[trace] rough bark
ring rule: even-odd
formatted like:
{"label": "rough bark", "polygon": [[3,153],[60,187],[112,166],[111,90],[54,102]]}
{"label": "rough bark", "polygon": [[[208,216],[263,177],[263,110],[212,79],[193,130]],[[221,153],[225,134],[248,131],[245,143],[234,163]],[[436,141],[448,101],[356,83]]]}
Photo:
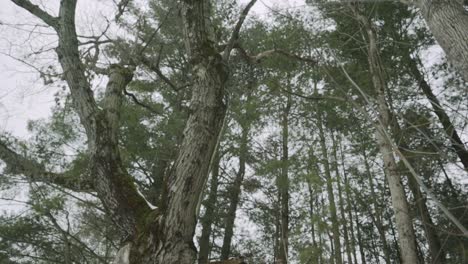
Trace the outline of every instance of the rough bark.
{"label": "rough bark", "polygon": [[215,214],[216,203],[218,190],[219,180],[219,172],[220,160],[219,151],[216,151],[215,157],[213,161],[213,165],[211,175],[210,188],[207,200],[205,204],[206,211],[203,217],[201,218],[202,232],[199,243],[199,247],[198,264],[204,264],[208,263],[209,256],[211,248],[210,245],[210,240],[213,222]]}
{"label": "rough bark", "polygon": [[377,95],[376,101],[379,114],[376,136],[377,141],[382,157],[384,165],[384,169],[389,185],[392,201],[392,205],[394,210],[398,232],[398,237],[402,263],[407,264],[419,263],[417,251],[416,240],[409,211],[409,208],[405,192],[393,153],[392,144],[388,135],[391,130],[391,126],[392,122],[389,108],[387,104],[385,94],[387,89],[387,85],[382,65],[380,60],[376,34],[368,18],[360,14],[355,10],[356,17],[363,27],[368,43],[368,56],[369,68],[373,85]]}
{"label": "rough bark", "polygon": [[452,63],[456,70],[458,71],[465,81],[468,81],[468,24],[468,13],[463,6],[463,0],[401,0],[404,2],[410,2],[415,4],[419,9],[433,35],[446,54],[449,62]]}
{"label": "rough bark", "polygon": [[169,178],[166,203],[163,209],[163,217],[159,232],[160,239],[157,252],[153,258],[147,259],[148,263],[151,259],[156,263],[174,264],[179,263],[192,263],[196,256],[196,249],[193,243],[193,237],[197,220],[198,209],[203,188],[207,179],[211,160],[223,125],[226,111],[226,106],[224,102],[224,89],[228,74],[227,65],[215,48],[214,30],[210,19],[211,5],[210,1],[185,0],[181,2],[181,10],[185,33],[185,43],[191,64],[193,80],[192,95],[190,103],[190,114],[184,130],[184,138],[181,144],[179,153],[174,165],[173,170]]}

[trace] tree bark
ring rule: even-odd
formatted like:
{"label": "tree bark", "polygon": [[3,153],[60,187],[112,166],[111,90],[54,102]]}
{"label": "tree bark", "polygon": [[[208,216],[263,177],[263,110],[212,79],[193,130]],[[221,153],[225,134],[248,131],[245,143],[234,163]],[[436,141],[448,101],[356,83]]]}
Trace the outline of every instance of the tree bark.
{"label": "tree bark", "polygon": [[165,264],[192,263],[197,253],[193,241],[201,195],[207,179],[211,159],[218,143],[226,112],[226,106],[224,102],[224,89],[228,74],[227,65],[215,48],[214,28],[211,22],[211,2],[206,0],[186,0],[181,2],[181,7],[185,33],[185,42],[191,64],[193,80],[192,95],[190,103],[190,114],[184,130],[184,138],[181,144],[180,150],[168,182],[167,200],[166,205],[162,208],[163,216],[159,231],[160,244],[154,257],[147,258],[145,263],[152,261]]}
{"label": "tree bark", "polygon": [[405,2],[415,2],[416,6],[420,9],[421,13],[435,38],[446,54],[449,62],[453,64],[465,81],[468,82],[468,26],[468,11],[466,11],[463,5],[463,0],[402,0]]}

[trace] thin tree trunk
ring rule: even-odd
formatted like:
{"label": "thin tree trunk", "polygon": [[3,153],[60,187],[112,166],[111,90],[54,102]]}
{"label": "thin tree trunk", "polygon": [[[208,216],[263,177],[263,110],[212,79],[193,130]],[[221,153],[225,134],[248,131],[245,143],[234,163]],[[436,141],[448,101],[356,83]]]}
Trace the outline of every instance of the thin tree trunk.
{"label": "thin tree trunk", "polygon": [[330,216],[332,223],[333,243],[335,251],[334,258],[336,264],[344,263],[343,262],[341,254],[341,245],[340,240],[341,236],[339,230],[339,225],[336,206],[334,193],[333,190],[333,182],[330,169],[331,170],[329,161],[328,152],[326,144],[326,140],[323,127],[322,115],[320,111],[318,111],[317,120],[318,120],[319,138],[321,150],[323,158],[323,162],[326,181],[326,185],[329,203]]}
{"label": "thin tree trunk", "polygon": [[360,255],[362,264],[366,264],[367,262],[366,256],[362,239],[361,229],[362,229],[360,224],[358,215],[357,214],[357,209],[354,203],[353,204],[353,210],[355,214],[356,227],[357,231],[357,236],[359,248]]}
{"label": "thin tree trunk", "polygon": [[345,169],[345,157],[344,152],[342,148],[342,142],[340,142],[340,147],[341,159],[343,171],[344,179],[344,183],[346,198],[346,202],[348,218],[350,225],[351,242],[352,252],[354,263],[358,263],[357,259],[356,248],[356,242],[353,217],[352,210],[352,208],[350,199],[350,190],[351,186],[349,184],[348,177],[347,173]]}
{"label": "thin tree trunk", "polygon": [[213,162],[212,173],[210,184],[210,188],[208,197],[205,206],[206,210],[204,215],[201,219],[202,228],[202,232],[199,243],[199,249],[198,264],[204,264],[208,263],[210,251],[211,250],[210,239],[212,230],[212,226],[215,215],[216,202],[217,198],[219,178],[220,154],[217,150]]}
{"label": "thin tree trunk", "polygon": [[468,171],[468,151],[465,146],[449,117],[443,108],[440,102],[433,92],[430,86],[427,82],[424,77],[418,69],[416,61],[408,56],[408,63],[410,70],[410,72],[414,78],[418,83],[420,88],[430,103],[432,107],[434,112],[437,116],[445,132],[451,143],[453,149],[458,156],[466,171]]}
{"label": "thin tree trunk", "polygon": [[235,179],[229,191],[229,206],[225,222],[223,244],[221,250],[221,260],[228,260],[231,252],[231,245],[233,234],[234,228],[234,224],[236,217],[236,213],[239,202],[241,191],[242,183],[244,179],[246,168],[246,161],[248,153],[248,144],[249,138],[250,124],[248,124],[247,127],[242,127],[242,131],[239,154],[239,168],[236,174]]}
{"label": "thin tree trunk", "polygon": [[375,191],[375,187],[367,155],[365,150],[364,148],[362,152],[364,159],[364,163],[366,170],[367,177],[369,182],[369,185],[373,199],[372,203],[374,211],[376,215],[374,222],[375,222],[380,238],[382,242],[383,249],[385,261],[387,264],[391,264],[390,251],[385,234],[385,230],[382,219],[382,212],[383,211],[378,208],[377,200],[377,195]]}
{"label": "thin tree trunk", "polygon": [[280,228],[280,239],[278,260],[277,263],[280,264],[288,264],[289,232],[289,179],[288,175],[289,167],[289,150],[288,146],[289,136],[289,116],[291,108],[292,100],[291,96],[292,95],[288,94],[286,104],[283,109],[281,125],[282,129],[282,150],[281,163],[282,161],[280,176],[277,181],[281,207],[280,213],[281,217]]}
{"label": "thin tree trunk", "polygon": [[315,223],[314,218],[314,194],[312,186],[310,181],[308,178],[307,183],[309,194],[309,213],[311,229],[312,242],[312,246],[314,250],[314,259],[315,263],[320,263],[319,255],[320,253],[316,251],[321,247],[318,247],[316,239]]}
{"label": "thin tree trunk", "polygon": [[333,146],[332,151],[334,160],[333,165],[335,171],[336,177],[336,183],[337,181],[339,204],[341,221],[343,228],[344,238],[346,250],[347,262],[351,264],[353,263],[352,259],[351,250],[351,242],[350,244],[348,229],[345,213],[343,197],[341,185],[341,177],[338,165],[337,144],[335,137],[333,132],[331,132],[331,136],[333,144]]}
{"label": "thin tree trunk", "polygon": [[368,54],[369,68],[371,75],[373,84],[377,94],[376,102],[377,100],[379,115],[378,128],[376,132],[376,137],[381,154],[383,159],[384,167],[389,185],[393,207],[396,218],[396,225],[398,230],[399,244],[401,252],[402,264],[412,264],[419,263],[417,253],[416,240],[409,211],[409,208],[405,192],[397,167],[393,151],[392,145],[388,136],[391,125],[391,119],[390,111],[387,104],[385,95],[387,88],[387,84],[384,75],[383,69],[380,60],[375,32],[367,18],[360,14],[355,10],[357,19],[361,22],[366,34],[368,43]]}

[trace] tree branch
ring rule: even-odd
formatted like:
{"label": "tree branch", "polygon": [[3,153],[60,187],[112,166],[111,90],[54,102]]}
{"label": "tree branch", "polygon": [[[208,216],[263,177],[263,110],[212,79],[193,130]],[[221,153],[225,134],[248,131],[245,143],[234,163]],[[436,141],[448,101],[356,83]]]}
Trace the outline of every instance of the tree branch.
{"label": "tree branch", "polygon": [[229,60],[230,54],[236,42],[238,41],[239,37],[240,30],[245,21],[246,18],[251,9],[257,1],[258,0],[251,0],[247,5],[242,12],[236,25],[232,33],[228,43],[225,48],[223,56],[223,60],[227,61]]}
{"label": "tree branch", "polygon": [[30,1],[26,0],[11,0],[13,3],[20,7],[21,7],[43,21],[43,22],[57,30],[58,28],[58,18],[54,17],[40,8],[40,7],[31,3]]}
{"label": "tree branch", "polygon": [[259,53],[256,55],[249,55],[245,49],[239,45],[235,43],[234,47],[247,62],[253,64],[260,64],[264,58],[274,57],[272,56],[277,55],[278,55],[286,57],[292,59],[304,62],[313,64],[317,64],[317,61],[313,58],[309,57],[305,57],[295,54],[289,52],[282,49],[278,49],[276,48]]}
{"label": "tree branch", "polygon": [[145,104],[139,101],[139,100],[135,95],[135,94],[128,92],[125,88],[124,90],[124,94],[130,97],[134,103],[146,109],[150,112],[156,115],[161,115],[162,113],[158,111],[157,111],[148,105]]}
{"label": "tree branch", "polygon": [[188,85],[181,86],[179,87],[173,83],[170,79],[163,74],[159,67],[159,56],[156,63],[152,63],[147,57],[143,56],[141,56],[140,59],[141,63],[146,66],[146,67],[152,71],[154,71],[158,76],[160,78],[175,91],[178,92],[182,89],[188,86]]}
{"label": "tree branch", "polygon": [[72,191],[91,191],[91,184],[85,181],[68,176],[64,173],[55,173],[47,171],[42,164],[27,158],[17,153],[9,147],[7,143],[1,140],[0,141],[0,159],[6,163],[8,172],[15,174],[22,174],[30,180],[35,181],[44,182],[61,186]]}

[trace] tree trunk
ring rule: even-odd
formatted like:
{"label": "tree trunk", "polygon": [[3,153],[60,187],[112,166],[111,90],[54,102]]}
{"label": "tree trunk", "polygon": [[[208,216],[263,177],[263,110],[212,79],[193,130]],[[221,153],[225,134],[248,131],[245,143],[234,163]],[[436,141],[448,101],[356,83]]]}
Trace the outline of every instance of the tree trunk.
{"label": "tree trunk", "polygon": [[413,195],[420,215],[422,224],[424,228],[424,232],[429,246],[429,251],[431,258],[430,263],[439,264],[445,263],[445,253],[443,249],[433,221],[426,204],[426,198],[420,190],[419,186],[414,178],[410,175],[408,175],[408,184]]}
{"label": "tree trunk", "polygon": [[201,219],[202,228],[202,232],[199,243],[199,249],[198,264],[204,264],[208,263],[211,248],[210,241],[211,234],[213,221],[215,214],[216,202],[217,198],[219,178],[219,174],[220,158],[219,151],[216,152],[213,162],[212,173],[210,184],[210,188],[207,200],[205,204],[206,211],[204,215]]}
{"label": "tree trunk", "polygon": [[312,246],[314,250],[314,263],[320,263],[320,259],[319,257],[321,253],[316,251],[321,247],[318,247],[316,239],[316,235],[314,219],[314,194],[312,186],[310,180],[307,180],[307,183],[309,195],[309,214],[311,227],[312,245]]}
{"label": "tree trunk", "polygon": [[236,213],[239,202],[241,191],[242,183],[244,179],[246,168],[246,161],[248,153],[248,141],[249,137],[250,125],[247,125],[247,127],[242,127],[242,131],[239,154],[239,168],[236,174],[235,179],[230,189],[229,194],[229,206],[227,214],[225,221],[225,231],[223,240],[223,244],[221,250],[221,260],[228,260],[231,252],[231,246],[234,228],[234,224],[236,217]]}
{"label": "tree trunk", "polygon": [[437,116],[445,132],[451,143],[453,149],[458,156],[466,171],[468,171],[468,151],[465,146],[449,117],[443,108],[438,99],[434,94],[430,86],[427,82],[424,77],[418,69],[416,61],[408,56],[408,61],[410,72],[415,80],[418,82],[420,88],[430,103],[432,107],[434,112]]}
{"label": "tree trunk", "polygon": [[368,18],[360,14],[355,10],[357,19],[361,22],[366,34],[368,43],[368,62],[373,84],[377,94],[376,100],[378,105],[379,118],[376,133],[376,137],[383,160],[385,173],[388,181],[395,215],[402,261],[403,264],[412,264],[419,263],[417,253],[416,240],[412,224],[405,192],[398,170],[388,132],[391,128],[391,118],[390,111],[387,104],[385,95],[387,88],[387,84],[385,79],[382,65],[381,65],[376,35]]}
{"label": "tree trunk", "polygon": [[333,143],[332,154],[333,152],[333,166],[335,171],[336,177],[336,183],[337,181],[339,204],[341,221],[343,228],[344,239],[345,243],[347,260],[348,264],[353,264],[351,252],[352,251],[351,246],[351,242],[350,242],[347,223],[345,215],[344,202],[341,185],[341,177],[338,165],[337,144],[336,140],[334,136],[333,132],[331,132],[331,136]]}
{"label": "tree trunk", "polygon": [[384,254],[385,262],[389,264],[391,263],[390,252],[385,233],[385,228],[383,224],[382,217],[382,210],[378,209],[377,199],[377,195],[375,191],[376,189],[374,183],[373,178],[365,149],[361,152],[363,153],[365,169],[366,169],[366,173],[368,177],[369,185],[373,199],[372,205],[373,205],[374,212],[376,216],[374,221],[380,237],[382,244]]}
{"label": "tree trunk", "polygon": [[359,249],[361,260],[362,263],[365,264],[367,263],[367,260],[366,255],[364,249],[364,245],[362,239],[361,229],[362,229],[360,224],[358,215],[357,214],[358,211],[357,210],[355,203],[353,203],[353,210],[355,214],[356,227],[357,231],[357,237],[359,248]]}
{"label": "tree trunk", "polygon": [[344,185],[346,197],[346,202],[348,219],[350,224],[351,244],[353,259],[354,259],[354,263],[358,263],[357,259],[356,248],[356,241],[354,227],[353,217],[352,212],[352,208],[350,200],[350,191],[349,189],[351,188],[348,181],[348,177],[347,173],[345,169],[345,156],[344,152],[342,148],[342,142],[340,142],[340,148],[341,160],[343,169],[344,181]]}
{"label": "tree trunk", "polygon": [[281,218],[280,225],[280,238],[278,259],[277,264],[288,264],[289,232],[289,179],[288,175],[289,167],[289,150],[288,146],[289,136],[289,116],[291,108],[292,100],[291,95],[287,93],[287,100],[283,110],[281,123],[282,129],[282,151],[281,162],[282,162],[280,175],[277,181],[281,207],[280,214]]}
{"label": "tree trunk", "polygon": [[322,114],[319,110],[318,112],[317,119],[318,120],[319,138],[320,145],[323,158],[323,162],[326,181],[326,185],[329,203],[330,217],[332,223],[333,243],[334,248],[335,252],[334,257],[336,264],[340,264],[343,263],[341,252],[341,245],[340,240],[341,236],[339,230],[339,224],[338,220],[337,211],[333,189],[333,180],[331,174],[331,170],[329,161],[328,150],[326,144],[326,140],[323,127]]}
{"label": "tree trunk", "polygon": [[[449,62],[452,63],[463,78],[465,82],[468,82],[468,29],[468,11],[466,11],[463,5],[463,0],[414,0],[421,11],[421,13],[435,38],[446,54]],[[408,2],[408,0],[403,0],[404,2]]]}

